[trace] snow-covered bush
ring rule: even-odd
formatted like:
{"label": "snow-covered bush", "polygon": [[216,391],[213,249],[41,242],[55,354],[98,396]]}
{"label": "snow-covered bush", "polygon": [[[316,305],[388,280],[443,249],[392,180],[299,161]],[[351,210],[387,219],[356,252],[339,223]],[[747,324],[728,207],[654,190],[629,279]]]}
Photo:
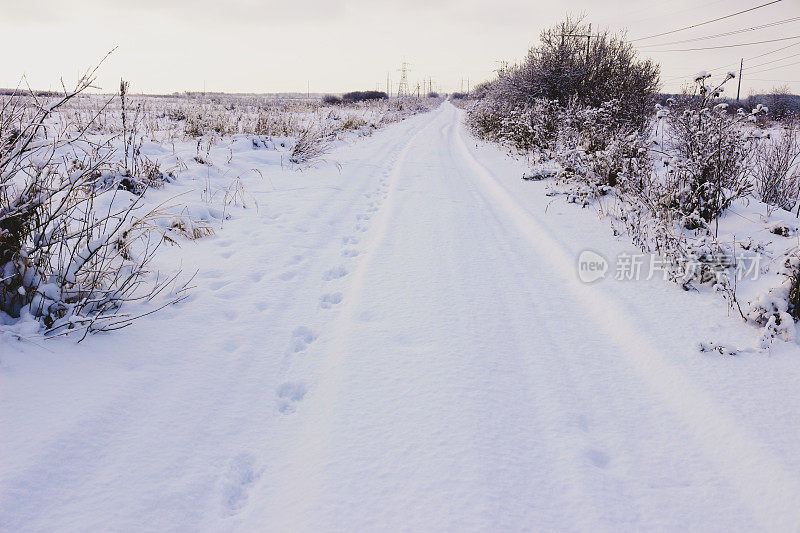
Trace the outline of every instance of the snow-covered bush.
{"label": "snow-covered bush", "polygon": [[616,99],[604,103],[599,107],[588,107],[577,105],[574,101],[563,113],[560,121],[558,150],[556,154],[556,159],[568,173],[572,173],[598,186],[616,186],[620,184],[640,189],[647,180],[651,167],[646,151],[646,143],[640,133],[620,119],[619,108],[620,104]]}
{"label": "snow-covered bush", "polygon": [[748,98],[748,103],[752,103],[751,107],[755,107],[760,103],[769,107],[770,111],[770,118],[780,121],[785,121],[789,122],[796,119],[800,110],[800,98],[793,93],[790,86],[785,85],[773,87],[768,94],[755,97]]}
{"label": "snow-covered bush", "polygon": [[788,253],[778,273],[783,277],[783,281],[777,286],[757,296],[753,301],[749,302],[746,319],[762,327],[760,338],[761,347],[766,348],[776,339],[791,341],[795,339],[795,322],[800,316],[800,257],[795,253]]}
{"label": "snow-covered bush", "polygon": [[[501,100],[515,107],[531,107],[537,99],[554,100],[565,108],[572,99],[580,106],[598,108],[610,100],[617,100],[619,119],[635,129],[643,128],[649,119],[658,86],[659,67],[651,61],[639,59],[633,46],[621,35],[615,35],[605,31],[591,31],[591,27],[580,19],[568,18],[561,23],[542,31],[539,44],[529,50],[528,55],[520,64],[502,68],[489,89],[489,97]],[[575,37],[579,35],[591,35],[591,38]]]}
{"label": "snow-covered bush", "polygon": [[506,119],[499,134],[500,137],[509,141],[517,148],[522,151],[532,152],[544,160],[552,158],[556,150],[563,111],[556,100],[537,99],[533,106],[519,110]]}
{"label": "snow-covered bush", "polygon": [[107,142],[90,142],[84,134],[85,128],[76,129],[63,122],[53,126],[53,113],[93,84],[95,69],[87,72],[74,89],[51,103],[33,99],[31,106],[18,98],[5,99],[0,106],[0,280],[0,312],[9,317],[33,316],[43,324],[45,333],[56,334],[116,329],[127,325],[134,317],[121,313],[122,305],[133,300],[148,299],[162,290],[168,280],[152,279],[146,265],[163,240],[163,232],[154,231],[154,212],[141,213],[141,197],[119,188],[106,190],[103,179],[114,173],[116,163],[111,163],[112,150]]}
{"label": "snow-covered bush", "polygon": [[735,265],[735,253],[730,244],[721,242],[705,227],[689,232],[676,223],[674,215],[659,205],[653,203],[654,195],[649,193],[655,186],[638,193],[631,192],[620,195],[618,208],[615,214],[617,221],[623,224],[625,231],[642,250],[654,254],[660,258],[662,270],[668,280],[675,282],[687,289],[699,284],[710,284],[715,290],[724,291],[728,289]]}
{"label": "snow-covered bush", "polygon": [[290,157],[290,162],[301,165],[310,163],[321,158],[331,147],[324,133],[319,129],[315,127],[309,127],[301,132],[292,149]]}
{"label": "snow-covered bush", "polygon": [[[474,131],[484,138],[502,142],[521,152],[533,153],[536,162],[557,158],[568,175],[601,186],[615,186],[620,174],[631,174],[627,162],[639,158],[637,142],[632,142],[632,135],[642,133],[650,120],[660,71],[652,61],[638,59],[634,48],[621,36],[602,31],[592,33],[589,26],[578,19],[567,18],[563,23],[542,31],[539,45],[530,49],[528,56],[520,64],[501,68],[496,80],[477,86],[473,94],[477,100],[468,108],[468,120]],[[563,36],[590,35],[587,40]]]}
{"label": "snow-covered bush", "polygon": [[121,118],[122,159],[118,161],[115,172],[105,174],[102,180],[98,180],[97,186],[103,188],[119,187],[135,194],[141,195],[150,187],[160,188],[174,177],[170,174],[162,172],[159,163],[142,154],[144,139],[141,129],[145,118],[145,108],[143,102],[139,102],[131,109],[128,95],[129,82],[121,80],[119,94]]}
{"label": "snow-covered bush", "polygon": [[790,210],[796,205],[800,191],[800,142],[797,138],[799,134],[791,122],[777,138],[773,137],[770,142],[761,143],[756,150],[753,171],[755,186],[755,191],[762,202],[774,208]]}
{"label": "snow-covered bush", "polygon": [[666,148],[669,158],[664,161],[669,165],[663,189],[669,192],[669,208],[681,216],[686,227],[690,229],[698,228],[715,220],[737,199],[748,195],[752,189],[749,171],[757,140],[750,130],[742,126],[767,111],[760,107],[747,116],[743,111],[732,116],[726,112],[727,104],[717,102],[725,83],[735,76],[730,72],[723,81],[714,87],[707,84],[711,74],[701,72],[695,79],[696,93],[680,101],[670,100],[672,111],[660,116],[667,124],[668,139]]}
{"label": "snow-covered bush", "polygon": [[486,140],[499,141],[503,140],[500,134],[502,130],[507,117],[520,111],[495,98],[484,98],[477,101],[469,107],[468,116],[468,122],[475,133]]}
{"label": "snow-covered bush", "polygon": [[555,149],[558,138],[562,111],[556,101],[542,99],[536,100],[532,106],[510,106],[495,98],[483,98],[472,105],[468,116],[469,124],[477,134],[483,138],[503,143],[522,153],[531,152],[545,158],[551,158]]}

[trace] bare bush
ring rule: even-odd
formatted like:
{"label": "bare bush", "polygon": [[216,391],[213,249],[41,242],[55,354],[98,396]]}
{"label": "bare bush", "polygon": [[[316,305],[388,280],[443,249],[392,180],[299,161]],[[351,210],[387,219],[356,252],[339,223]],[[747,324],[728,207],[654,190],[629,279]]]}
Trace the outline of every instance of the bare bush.
{"label": "bare bush", "polygon": [[470,125],[481,137],[503,142],[522,152],[533,152],[535,161],[557,159],[565,171],[567,179],[578,178],[594,189],[616,185],[621,174],[631,174],[630,162],[642,159],[638,153],[629,153],[630,149],[638,150],[643,143],[641,138],[651,117],[659,76],[659,68],[650,61],[638,59],[632,46],[621,36],[607,32],[591,33],[591,26],[569,16],[565,21],[542,32],[539,45],[531,48],[525,60],[517,65],[501,67],[496,80],[477,86],[474,91],[475,102],[468,111]]}
{"label": "bare bush", "polygon": [[796,129],[790,124],[777,138],[759,145],[756,151],[753,172],[756,195],[770,208],[778,208],[790,210],[796,205],[800,191],[800,143]]}
{"label": "bare bush", "polygon": [[578,105],[573,101],[562,113],[562,119],[558,129],[560,150],[556,154],[556,158],[567,172],[579,175],[594,185],[613,187],[621,183],[627,186],[641,187],[644,179],[643,174],[651,169],[646,154],[646,144],[640,132],[628,124],[619,113],[619,101],[611,100],[598,107],[589,107]]}
{"label": "bare bush", "polygon": [[800,98],[792,94],[790,87],[787,84],[782,86],[774,87],[763,99],[765,104],[770,110],[770,117],[777,120],[784,120],[789,119],[792,115],[800,110]]}
{"label": "bare bush", "polygon": [[639,59],[633,46],[620,35],[611,34],[607,31],[591,32],[591,26],[578,19],[568,17],[563,23],[541,31],[539,45],[530,49],[526,58],[520,64],[502,68],[498,74],[498,79],[488,88],[489,96],[511,103],[516,107],[534,105],[536,99],[556,100],[564,107],[573,99],[580,106],[597,107],[610,100],[617,100],[620,104],[618,111],[620,117],[635,128],[644,127],[650,115],[659,81],[659,67],[651,61]]}
{"label": "bare bush", "polygon": [[749,176],[749,166],[758,140],[743,126],[746,121],[754,121],[767,111],[759,106],[749,115],[742,110],[734,116],[726,112],[727,104],[717,102],[725,83],[736,76],[730,72],[723,81],[715,86],[708,86],[710,75],[702,71],[695,79],[696,92],[679,102],[672,100],[673,112],[662,115],[668,123],[670,164],[663,190],[667,195],[661,200],[668,203],[670,208],[681,216],[685,227],[692,229],[708,224],[717,218],[737,199],[748,195],[753,188]]}
{"label": "bare bush", "polygon": [[315,126],[309,126],[301,132],[292,149],[290,157],[290,162],[300,165],[306,165],[321,158],[330,149],[330,145],[321,129]]}
{"label": "bare bush", "polygon": [[175,278],[160,279],[148,271],[148,265],[163,240],[163,233],[151,230],[149,223],[152,212],[141,214],[141,197],[119,189],[106,191],[99,180],[110,168],[112,150],[108,144],[90,142],[85,135],[86,127],[76,130],[62,123],[58,129],[48,124],[54,112],[92,86],[97,66],[85,73],[74,88],[48,105],[34,97],[32,106],[26,107],[16,101],[6,102],[0,108],[0,300],[0,310],[14,319],[28,314],[42,322],[46,335],[111,330],[127,326],[136,317],[123,313],[122,306],[135,300],[150,300],[165,289]]}

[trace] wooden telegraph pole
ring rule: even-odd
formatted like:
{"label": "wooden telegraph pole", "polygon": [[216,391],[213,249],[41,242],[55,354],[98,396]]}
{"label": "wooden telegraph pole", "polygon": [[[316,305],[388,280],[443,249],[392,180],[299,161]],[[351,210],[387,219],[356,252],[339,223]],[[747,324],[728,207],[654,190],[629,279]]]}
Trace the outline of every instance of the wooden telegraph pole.
{"label": "wooden telegraph pole", "polygon": [[574,37],[585,38],[587,39],[586,50],[586,57],[588,61],[590,50],[591,28],[591,23],[588,28],[589,34],[569,34],[563,33],[563,26],[562,24],[561,43],[563,49],[564,43],[564,37]]}
{"label": "wooden telegraph pole", "polygon": [[738,103],[739,102],[740,96],[741,83],[743,67],[743,59],[742,57],[740,64],[739,78],[738,80],[737,97],[736,99]]}

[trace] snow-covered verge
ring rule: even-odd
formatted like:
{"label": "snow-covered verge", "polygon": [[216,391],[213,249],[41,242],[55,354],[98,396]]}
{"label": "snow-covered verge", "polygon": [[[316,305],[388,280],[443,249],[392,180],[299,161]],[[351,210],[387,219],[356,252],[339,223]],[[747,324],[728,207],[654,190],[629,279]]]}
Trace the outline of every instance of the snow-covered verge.
{"label": "snow-covered verge", "polygon": [[[800,316],[800,284],[797,205],[800,200],[800,134],[795,123],[770,123],[766,107],[732,113],[727,104],[718,103],[726,82],[734,78],[733,72],[714,85],[705,71],[696,77],[697,94],[657,107],[649,127],[638,131],[620,121],[620,102],[613,100],[598,106],[561,106],[558,102],[539,98],[532,107],[502,107],[489,96],[467,106],[470,126],[481,136],[497,142],[529,162],[522,179],[547,183],[547,196],[597,211],[611,223],[614,235],[625,234],[640,248],[640,253],[610,261],[611,274],[628,279],[656,277],[676,282],[685,290],[720,292],[732,313],[761,329],[757,349],[768,349],[776,339],[795,341],[796,317]],[[731,355],[750,348],[704,343],[702,350]]]}
{"label": "snow-covered verge", "polygon": [[234,95],[132,96],[123,81],[117,96],[83,94],[91,81],[91,74],[63,98],[39,98],[24,95],[0,97],[0,299],[0,333],[33,340],[37,334],[58,335],[125,328],[135,318],[187,298],[193,273],[178,269],[163,271],[151,267],[158,250],[213,234],[238,209],[257,208],[257,201],[249,195],[246,184],[248,175],[271,182],[275,171],[300,171],[314,164],[327,164],[325,153],[339,144],[372,134],[377,129],[429,109],[438,102],[432,99],[379,100],[348,105],[324,106],[316,99]]}

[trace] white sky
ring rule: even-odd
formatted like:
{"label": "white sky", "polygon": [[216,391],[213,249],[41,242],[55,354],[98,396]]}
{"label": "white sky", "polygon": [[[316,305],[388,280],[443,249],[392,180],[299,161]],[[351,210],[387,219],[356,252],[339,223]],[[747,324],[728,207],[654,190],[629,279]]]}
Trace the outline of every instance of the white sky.
{"label": "white sky", "polygon": [[[460,90],[462,78],[473,82],[489,79],[499,60],[517,61],[537,39],[541,28],[557,23],[567,13],[586,13],[588,22],[613,29],[626,28],[631,38],[667,31],[761,4],[769,0],[497,0],[71,0],[0,0],[0,48],[5,52],[0,67],[0,87],[14,87],[24,73],[34,88],[58,88],[60,75],[68,82],[116,45],[118,49],[103,67],[98,82],[105,91],[115,91],[120,77],[130,80],[133,92],[161,93],[190,90],[241,92],[306,92],[341,92],[346,90],[384,88],[388,71],[396,90],[402,57],[411,63],[410,82],[432,78],[436,88],[445,91]],[[800,41],[796,40],[710,51],[647,53],[662,62],[664,90],[678,90],[682,80],[672,78],[706,69],[719,74],[736,67],[740,58],[754,56]],[[715,34],[800,16],[800,0],[783,0],[777,4],[695,29],[641,42],[653,44]],[[800,93],[800,65],[798,56],[753,69],[787,66],[743,76],[742,93],[766,90],[787,81],[794,93]],[[800,35],[800,21],[728,37],[662,48],[688,48],[757,41]],[[750,62],[756,64],[800,53],[800,44]]]}

